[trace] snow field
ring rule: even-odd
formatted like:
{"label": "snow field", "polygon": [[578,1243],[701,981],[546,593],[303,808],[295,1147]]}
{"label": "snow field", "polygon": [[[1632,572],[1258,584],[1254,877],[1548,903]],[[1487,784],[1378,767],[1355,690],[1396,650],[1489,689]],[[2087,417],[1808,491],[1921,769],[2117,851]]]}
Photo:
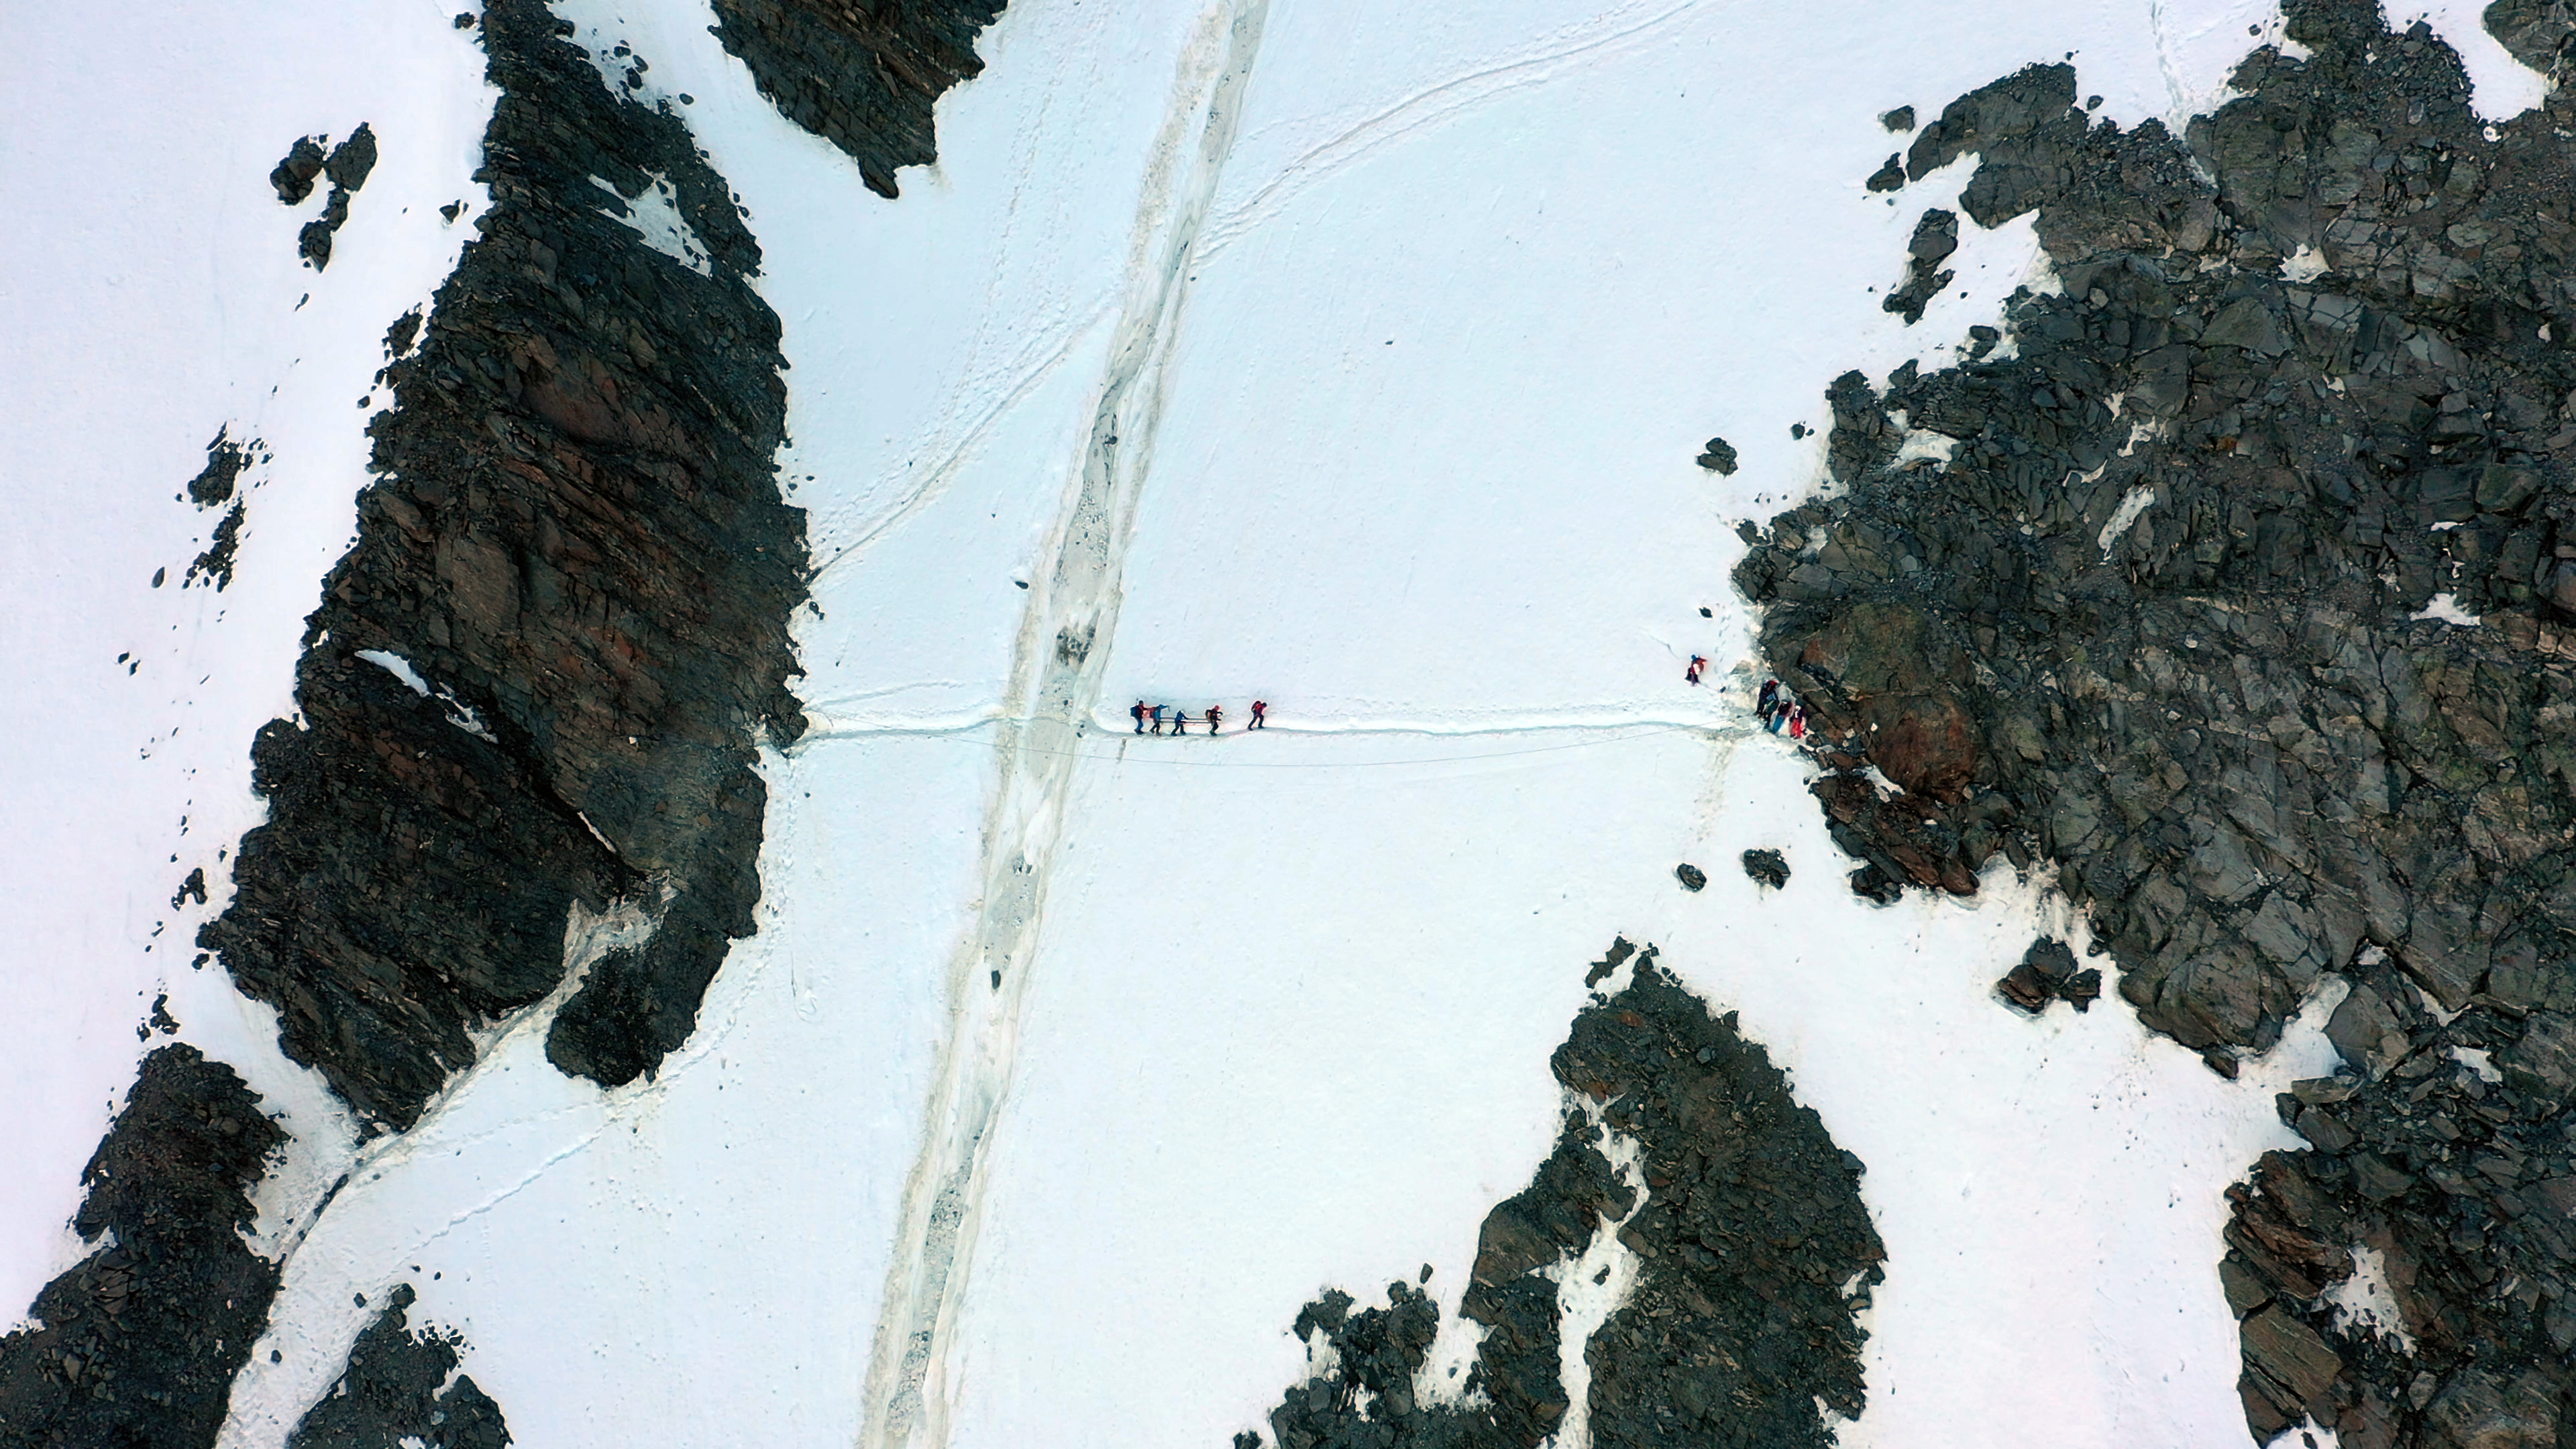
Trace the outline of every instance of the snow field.
{"label": "snow field", "polygon": [[533,1011],[419,1127],[376,1148],[292,1258],[269,1332],[236,1390],[226,1445],[274,1445],[337,1375],[349,1345],[397,1280],[419,1291],[413,1320],[461,1328],[468,1340],[464,1369],[502,1404],[516,1438],[527,1443],[836,1444],[852,1432],[899,1171],[919,1131],[915,1107],[936,1005],[921,959],[937,959],[960,930],[975,844],[968,804],[990,783],[985,757],[936,740],[883,739],[774,759],[760,934],[737,945],[709,993],[695,1036],[650,1080],[605,1093],[544,1061],[545,1012]]}
{"label": "snow field", "polygon": [[[1728,583],[1734,518],[1767,515],[1819,480],[1824,382],[1847,367],[1935,366],[2033,272],[2029,224],[1964,232],[1956,284],[1910,333],[1878,306],[1923,206],[1951,203],[1970,162],[1885,201],[1859,183],[1894,148],[1875,112],[1909,100],[1924,113],[2022,62],[2077,50],[2084,85],[2127,121],[2207,101],[2268,11],[2216,9],[2185,34],[2147,7],[1993,16],[1969,35],[1945,13],[1836,19],[1625,7],[1580,24],[1492,9],[1376,42],[1369,17],[1289,7],[1272,13],[1246,116],[1192,273],[1101,711],[1106,730],[1134,695],[1180,703],[1267,697],[1285,726],[1456,731],[1476,738],[1095,742],[1122,763],[1083,762],[979,1215],[983,1241],[948,1354],[953,1444],[1030,1443],[1078,1423],[1145,1444],[1205,1444],[1255,1424],[1305,1362],[1286,1325],[1327,1284],[1370,1300],[1426,1262],[1454,1306],[1484,1211],[1524,1183],[1551,1140],[1561,1100],[1544,1064],[1583,999],[1581,969],[1618,932],[1648,942],[1788,1063],[1837,1136],[1877,1169],[1865,1190],[1896,1255],[1877,1298],[1872,1411],[1846,1438],[1869,1445],[1986,1442],[1999,1422],[2072,1443],[2237,1435],[2234,1337],[2214,1277],[2223,1186],[2284,1133],[2262,1084],[2221,1084],[2189,1052],[2147,1041],[2123,1006],[2034,1026],[1995,1002],[1990,987],[2042,927],[2039,896],[2011,889],[1974,908],[1919,901],[1882,913],[1854,902],[1795,766],[1774,743],[1733,754],[1688,732],[1520,759],[1454,760],[1571,723],[1742,727],[1741,702],[1680,684],[1687,654],[1743,658],[1749,629]],[[1754,906],[1733,854],[1777,839],[1794,845],[1793,901]],[[2311,1075],[2329,1061],[2311,1028],[2250,1074]],[[1736,443],[1745,469],[1719,482],[1688,462],[1709,432]],[[1686,858],[1728,885],[1687,898],[1670,874]]]}
{"label": "snow field", "polygon": [[[566,7],[595,53],[627,41],[651,63],[646,98],[692,96],[683,113],[742,198],[765,250],[764,292],[788,327],[792,501],[814,508],[815,606],[798,617],[814,732],[771,769],[761,934],[736,946],[702,1010],[698,1033],[653,1082],[606,1094],[543,1063],[544,1009],[534,1009],[428,1122],[372,1158],[291,1262],[275,1321],[237,1392],[227,1444],[273,1444],[321,1392],[388,1282],[412,1281],[421,1296],[415,1319],[463,1329],[467,1364],[528,1442],[844,1444],[855,1431],[900,1191],[922,1134],[921,1105],[941,1027],[941,970],[970,927],[980,819],[995,783],[992,744],[939,733],[997,715],[1035,551],[1053,524],[1109,340],[1144,145],[1103,146],[1101,111],[1062,104],[1064,94],[1163,97],[1174,63],[1080,14],[1036,14],[1049,45],[1007,65],[1013,21],[987,35],[990,111],[942,133],[947,150],[980,143],[1016,171],[1113,194],[1068,217],[1078,191],[957,195],[910,171],[900,204],[866,194],[845,159],[779,119],[705,32],[705,12]],[[1163,113],[1134,110],[1148,136]]]}
{"label": "snow field", "polygon": [[[184,1039],[239,1069],[305,1148],[331,1152],[347,1129],[315,1078],[282,1060],[270,1011],[241,999],[219,972],[189,971],[196,925],[227,902],[229,850],[264,814],[250,790],[249,739],[268,719],[288,715],[302,621],[349,536],[368,447],[363,431],[385,329],[446,276],[484,198],[470,179],[490,103],[479,51],[427,0],[353,8],[295,1],[254,11],[161,5],[64,18],[20,8],[1,21],[0,76],[13,103],[0,195],[20,222],[0,242],[0,333],[11,339],[9,406],[0,411],[14,507],[0,566],[12,583],[8,626],[0,629],[0,726],[11,742],[0,778],[15,824],[0,845],[11,905],[0,1005],[14,1032],[0,1074],[12,1169],[0,1182],[0,1298],[12,1320],[82,1249],[66,1225],[81,1192],[78,1178],[144,1050],[132,1031],[164,988]],[[299,134],[346,135],[371,121],[381,159],[353,201],[326,273],[300,265],[295,234],[321,212],[326,186],[293,210],[280,205],[267,174]],[[265,442],[238,483],[248,511],[229,588],[181,587],[221,515],[177,500],[220,425],[239,443]],[[279,1210],[319,1188],[300,1163],[262,1195]],[[210,901],[173,910],[170,895],[202,866]],[[470,212],[450,226],[436,208],[459,200]]]}

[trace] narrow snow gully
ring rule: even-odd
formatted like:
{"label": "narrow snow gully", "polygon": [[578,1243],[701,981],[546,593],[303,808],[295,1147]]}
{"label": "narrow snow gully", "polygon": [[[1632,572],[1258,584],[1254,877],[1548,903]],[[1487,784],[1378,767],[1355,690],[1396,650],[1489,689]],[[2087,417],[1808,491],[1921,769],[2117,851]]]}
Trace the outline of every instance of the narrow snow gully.
{"label": "narrow snow gully", "polygon": [[968,1281],[991,1132],[1010,1084],[1025,993],[1079,743],[1090,730],[1123,592],[1123,566],[1166,392],[1166,373],[1187,291],[1187,269],[1236,134],[1269,0],[1220,0],[1201,14],[1179,59],[1171,108],[1149,154],[1127,265],[1125,300],[1078,475],[1053,537],[1054,562],[1034,589],[1018,637],[1000,737],[1001,772],[983,832],[983,890],[974,922],[952,956],[946,986],[951,1015],[927,1108],[920,1154],[909,1175],[862,1402],[861,1449],[945,1445],[949,1432],[948,1338]]}

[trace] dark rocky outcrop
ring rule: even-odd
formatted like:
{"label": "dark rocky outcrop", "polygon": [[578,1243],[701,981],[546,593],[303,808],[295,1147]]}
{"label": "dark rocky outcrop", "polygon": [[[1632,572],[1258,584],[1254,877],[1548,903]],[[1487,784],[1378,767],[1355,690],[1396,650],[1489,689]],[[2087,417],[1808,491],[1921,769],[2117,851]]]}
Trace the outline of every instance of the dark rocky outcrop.
{"label": "dark rocky outcrop", "polygon": [[[1909,176],[1977,154],[1960,209],[1983,227],[2032,212],[2063,289],[2011,302],[2011,347],[1928,376],[1903,366],[1880,393],[1855,376],[1836,382],[1830,467],[1849,493],[1776,518],[1737,576],[1765,611],[1764,650],[1820,728],[1836,839],[1881,877],[1963,891],[1993,855],[2047,863],[2121,966],[2120,991],[2144,1019],[2231,1073],[2329,972],[2356,982],[2328,1029],[2353,1071],[2284,1096],[2281,1112],[2312,1148],[2267,1157],[2236,1192],[2222,1280],[2240,1322],[2247,1422],[2260,1439],[2310,1416],[2356,1446],[2558,1445],[2573,1427],[2576,1028],[2576,627],[2576,232],[2565,212],[2576,185],[2576,98],[2488,127],[2471,112],[2458,58],[2424,25],[2393,33],[2367,2],[2295,0],[2284,15],[2306,58],[2257,49],[2232,78],[2237,97],[2175,137],[2153,123],[2126,133],[2077,109],[2071,68],[2035,66],[1956,101],[1913,142]],[[2553,0],[2507,0],[2489,21],[2524,59],[2555,66],[2573,28]],[[2366,1248],[2396,1307],[2385,1336],[2344,1320],[2329,1301]],[[2073,979],[2056,955],[2018,967],[2001,988],[2034,1010]],[[1906,429],[1946,438],[1948,458],[1893,462]]]}
{"label": "dark rocky outcrop", "polygon": [[207,460],[205,466],[186,486],[188,500],[202,508],[218,507],[232,500],[238,479],[262,444],[255,439],[246,445],[230,439],[227,424],[206,447]]}
{"label": "dark rocky outcrop", "polygon": [[[492,196],[416,347],[387,366],[396,404],[373,421],[375,481],[359,498],[359,541],[331,572],[297,673],[302,723],[271,723],[254,752],[270,820],[242,841],[232,906],[201,933],[247,993],[280,1008],[282,1043],[373,1121],[401,1128],[472,1054],[467,1026],[542,998],[561,979],[567,910],[628,894],[666,902],[647,944],[600,960],[554,1024],[548,1053],[562,1067],[612,1084],[633,1080],[684,1038],[730,938],[750,933],[764,792],[753,770],[755,728],[789,740],[801,729],[786,616],[803,595],[803,514],[782,504],[770,463],[784,420],[778,321],[749,285],[760,253],[676,115],[614,97],[542,4],[499,0],[479,28],[499,97],[479,174]],[[703,272],[665,255],[601,208],[596,176],[635,196],[664,177],[707,259]],[[439,691],[426,698],[355,652],[399,654]]]}
{"label": "dark rocky outcrop", "polygon": [[[1919,322],[1929,301],[1956,276],[1940,267],[1958,248],[1957,214],[1943,208],[1928,209],[1919,220],[1909,243],[1908,273],[1901,286],[1882,301],[1882,310],[1900,314],[1908,325]],[[1902,185],[1903,177],[1900,170],[1896,183]],[[1878,183],[1874,176],[1871,185],[1878,190]]]}
{"label": "dark rocky outcrop", "polygon": [[232,1378],[247,1358],[277,1284],[277,1266],[253,1254],[241,1235],[254,1221],[249,1192],[286,1139],[232,1069],[181,1043],[146,1055],[122,1110],[83,1173],[86,1196],[72,1223],[83,1239],[103,1246],[44,1287],[30,1311],[38,1326],[0,1338],[0,1446],[66,1445],[185,1449],[212,1443],[226,1411]]}
{"label": "dark rocky outcrop", "polygon": [[326,268],[333,252],[333,237],[347,219],[352,196],[362,187],[378,160],[378,145],[370,124],[362,122],[345,140],[325,153],[323,148],[328,136],[300,137],[269,178],[284,205],[300,205],[312,192],[317,178],[326,177],[333,183],[321,215],[299,231],[299,254],[318,271]]}
{"label": "dark rocky outcrop", "polygon": [[2099,969],[2078,969],[2073,953],[2065,943],[2050,937],[2035,941],[2021,962],[1996,984],[1998,992],[2013,1005],[2034,1015],[2042,1013],[2052,1002],[2063,1000],[2082,1013],[2101,995],[2102,977]]}
{"label": "dark rocky outcrop", "polygon": [[1748,849],[1742,853],[1741,864],[1747,876],[1759,884],[1776,889],[1785,886],[1790,876],[1790,869],[1782,851],[1763,849]]}
{"label": "dark rocky outcrop", "polygon": [[1675,872],[1676,878],[1685,890],[1695,893],[1703,889],[1707,883],[1706,873],[1694,865],[1685,862],[1677,865]]}
{"label": "dark rocky outcrop", "polygon": [[354,193],[361,189],[378,160],[378,146],[369,123],[363,122],[331,152],[324,163],[323,170],[337,192]]}
{"label": "dark rocky outcrop", "polygon": [[265,463],[264,445],[256,438],[245,444],[230,439],[227,424],[207,446],[207,463],[186,487],[185,497],[201,509],[229,506],[214,528],[208,547],[191,563],[183,578],[183,587],[204,579],[221,592],[232,579],[236,554],[246,517],[246,500],[236,497],[239,478],[255,458]]}
{"label": "dark rocky outcrop", "polygon": [[2495,0],[2483,12],[2483,25],[2518,61],[2559,83],[2566,78],[2571,60],[2576,58],[2576,6],[2565,0]]}
{"label": "dark rocky outcrop", "polygon": [[[2352,1068],[2338,1077],[2298,1083],[2278,1099],[2282,1118],[2313,1146],[2297,1153],[2268,1153],[2246,1183],[2230,1190],[2232,1213],[2221,1275],[2245,1351],[2241,1389],[2250,1426],[2259,1440],[2305,1418],[2337,1429],[2341,1443],[2360,1449],[2391,1446],[2556,1445],[2576,1414],[2576,1134],[2576,986],[2564,972],[2498,974],[2494,987],[2445,1023],[2418,986],[2383,961],[2354,968],[2358,981],[2328,1030]],[[2353,1323],[2330,1300],[2368,1253],[2385,1293],[2382,1324]]]}
{"label": "dark rocky outcrop", "polygon": [[457,1374],[462,1338],[451,1331],[408,1328],[408,1311],[417,1296],[408,1284],[395,1286],[382,1310],[356,1340],[343,1375],[288,1436],[287,1449],[395,1449],[412,1444],[428,1449],[498,1449],[513,1442],[499,1406],[467,1375]]}
{"label": "dark rocky outcrop", "polygon": [[760,91],[789,119],[850,155],[869,188],[890,199],[898,194],[895,169],[936,160],[933,104],[951,86],[980,74],[984,64],[974,50],[975,38],[1003,12],[1003,0],[715,0],[716,35],[727,50],[744,61]]}
{"label": "dark rocky outcrop", "polygon": [[246,503],[237,498],[217,522],[209,540],[209,546],[192,561],[183,578],[183,587],[204,578],[219,592],[227,587],[232,578],[242,529],[246,519]]}
{"label": "dark rocky outcrop", "polygon": [[[2311,59],[2260,49],[2236,73],[2241,97],[2191,125],[2191,149],[2153,123],[2126,133],[2075,108],[2072,69],[2036,66],[1953,103],[1913,144],[1915,174],[1977,150],[1962,209],[1982,226],[2033,210],[2064,292],[2016,297],[2009,312],[2017,355],[1891,378],[1883,396],[1855,374],[1835,383],[1830,467],[1850,493],[1782,515],[1737,574],[1765,611],[1764,648],[1824,736],[1822,796],[1843,844],[1889,879],[1966,892],[1990,856],[2049,860],[2123,967],[2121,990],[2151,1025],[2197,1048],[2265,1048],[2306,990],[2375,940],[2452,1007],[2497,967],[2565,960],[2576,939],[2566,718],[2576,718],[2575,431],[2563,332],[2576,322],[2570,230],[2555,211],[2576,177],[2555,126],[2567,101],[2481,134],[2456,59],[2426,30],[2389,34],[2366,5],[2293,5],[2289,24]],[[1951,457],[1890,466],[1907,427],[1949,439]],[[2413,620],[2438,591],[2485,627]],[[2291,256],[2320,258],[2321,274],[2284,277]],[[1892,797],[1859,772],[1868,762],[1899,788]]]}
{"label": "dark rocky outcrop", "polygon": [[1702,452],[1695,460],[1699,466],[1725,476],[1730,476],[1738,470],[1738,451],[1722,437],[1711,437]]}
{"label": "dark rocky outcrop", "polygon": [[[1339,1449],[1343,1446],[1537,1446],[1555,1433],[1573,1407],[1560,1376],[1559,1270],[1609,1230],[1640,1259],[1631,1291],[1588,1342],[1590,1442],[1603,1446],[1824,1446],[1834,1441],[1822,1410],[1855,1417],[1863,1406],[1856,1314],[1867,1294],[1845,1297],[1846,1282],[1876,1283],[1884,1251],[1858,1198],[1859,1161],[1835,1147],[1812,1110],[1798,1106],[1768,1056],[1656,964],[1652,947],[1636,953],[1632,984],[1584,1009],[1550,1066],[1573,1100],[1556,1147],[1526,1188],[1487,1215],[1461,1313],[1487,1329],[1464,1387],[1423,1403],[1415,1385],[1440,1323],[1436,1300],[1402,1281],[1389,1285],[1387,1306],[1353,1313],[1349,1295],[1331,1290],[1300,1314],[1294,1330],[1313,1347],[1330,1349],[1331,1371],[1289,1389],[1269,1423],[1280,1449]],[[1604,1153],[1613,1133],[1636,1147],[1639,1180]],[[1250,1432],[1236,1436],[1238,1449],[1262,1443]]]}
{"label": "dark rocky outcrop", "polygon": [[282,204],[289,206],[299,205],[310,196],[317,179],[324,173],[327,136],[307,136],[298,138],[272,172],[269,179]]}

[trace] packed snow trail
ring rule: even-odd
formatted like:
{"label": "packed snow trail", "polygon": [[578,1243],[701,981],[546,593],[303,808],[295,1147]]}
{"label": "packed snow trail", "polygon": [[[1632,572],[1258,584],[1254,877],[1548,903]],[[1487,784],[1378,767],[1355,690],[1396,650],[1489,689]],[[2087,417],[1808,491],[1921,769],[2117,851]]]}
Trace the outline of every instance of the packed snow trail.
{"label": "packed snow trail", "polygon": [[1002,772],[984,828],[983,891],[973,926],[952,957],[945,982],[951,1017],[936,1073],[919,1156],[906,1180],[901,1218],[862,1399],[861,1446],[944,1445],[951,1415],[942,1357],[971,1265],[988,1136],[1010,1082],[1021,1010],[1077,750],[1092,721],[1122,595],[1122,569],[1164,399],[1165,372],[1187,293],[1187,266],[1232,145],[1267,15],[1267,0],[1222,0],[1202,14],[1181,57],[1171,109],[1153,148],[1129,256],[1127,295],[1072,497],[1056,531],[1054,567],[1033,589],[1016,644],[1001,739]]}

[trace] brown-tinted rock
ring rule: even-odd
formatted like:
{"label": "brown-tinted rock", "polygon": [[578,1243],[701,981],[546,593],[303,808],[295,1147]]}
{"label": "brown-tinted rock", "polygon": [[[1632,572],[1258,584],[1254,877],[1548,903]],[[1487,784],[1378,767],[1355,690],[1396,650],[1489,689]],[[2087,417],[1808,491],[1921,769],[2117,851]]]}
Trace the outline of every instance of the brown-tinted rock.
{"label": "brown-tinted rock", "polygon": [[2293,1420],[2306,1413],[2343,1369],[2340,1357],[2311,1329],[2275,1304],[2248,1315],[2239,1326],[2247,1368],[2255,1374],[2265,1394],[2284,1416]]}
{"label": "brown-tinted rock", "polygon": [[278,1280],[278,1267],[252,1253],[243,1236],[257,1215],[249,1196],[272,1152],[287,1140],[234,1071],[185,1044],[170,1044],[145,1057],[120,1113],[83,1173],[85,1194],[72,1227],[97,1248],[44,1287],[28,1312],[35,1325],[0,1336],[0,1442],[16,1445],[110,1445],[149,1449],[195,1449],[213,1443],[225,1417],[231,1385],[262,1326]]}
{"label": "brown-tinted rock", "polygon": [[894,0],[861,8],[812,0],[715,0],[716,34],[727,50],[744,61],[759,89],[786,117],[850,155],[869,188],[890,199],[898,194],[894,170],[936,160],[933,104],[951,86],[980,74],[984,64],[973,48],[977,35],[1003,12],[1003,0]]}
{"label": "brown-tinted rock", "polygon": [[2453,1377],[2426,1410],[2427,1442],[2443,1449],[2556,1449],[2563,1387],[2543,1373],[2528,1373],[2506,1382],[2475,1368]]}
{"label": "brown-tinted rock", "polygon": [[[401,1127],[474,1052],[467,1026],[540,1000],[561,978],[567,912],[627,895],[659,918],[648,942],[599,960],[548,1035],[556,1064],[612,1084],[635,1079],[684,1038],[730,939],[751,931],[763,806],[754,730],[788,741],[801,729],[787,614],[803,596],[803,516],[781,500],[771,457],[784,432],[778,322],[751,284],[759,248],[678,116],[620,99],[535,0],[495,0],[478,27],[499,91],[479,174],[493,196],[414,349],[385,369],[396,404],[373,421],[375,482],[359,497],[357,542],[330,574],[297,680],[303,722],[264,730],[256,764],[270,820],[243,840],[232,906],[201,935],[248,993],[279,1008],[283,1044],[369,1117]],[[601,208],[598,178],[638,195],[650,175],[665,178],[708,263],[702,272],[662,254]],[[424,698],[355,653],[398,654],[438,691]]]}

